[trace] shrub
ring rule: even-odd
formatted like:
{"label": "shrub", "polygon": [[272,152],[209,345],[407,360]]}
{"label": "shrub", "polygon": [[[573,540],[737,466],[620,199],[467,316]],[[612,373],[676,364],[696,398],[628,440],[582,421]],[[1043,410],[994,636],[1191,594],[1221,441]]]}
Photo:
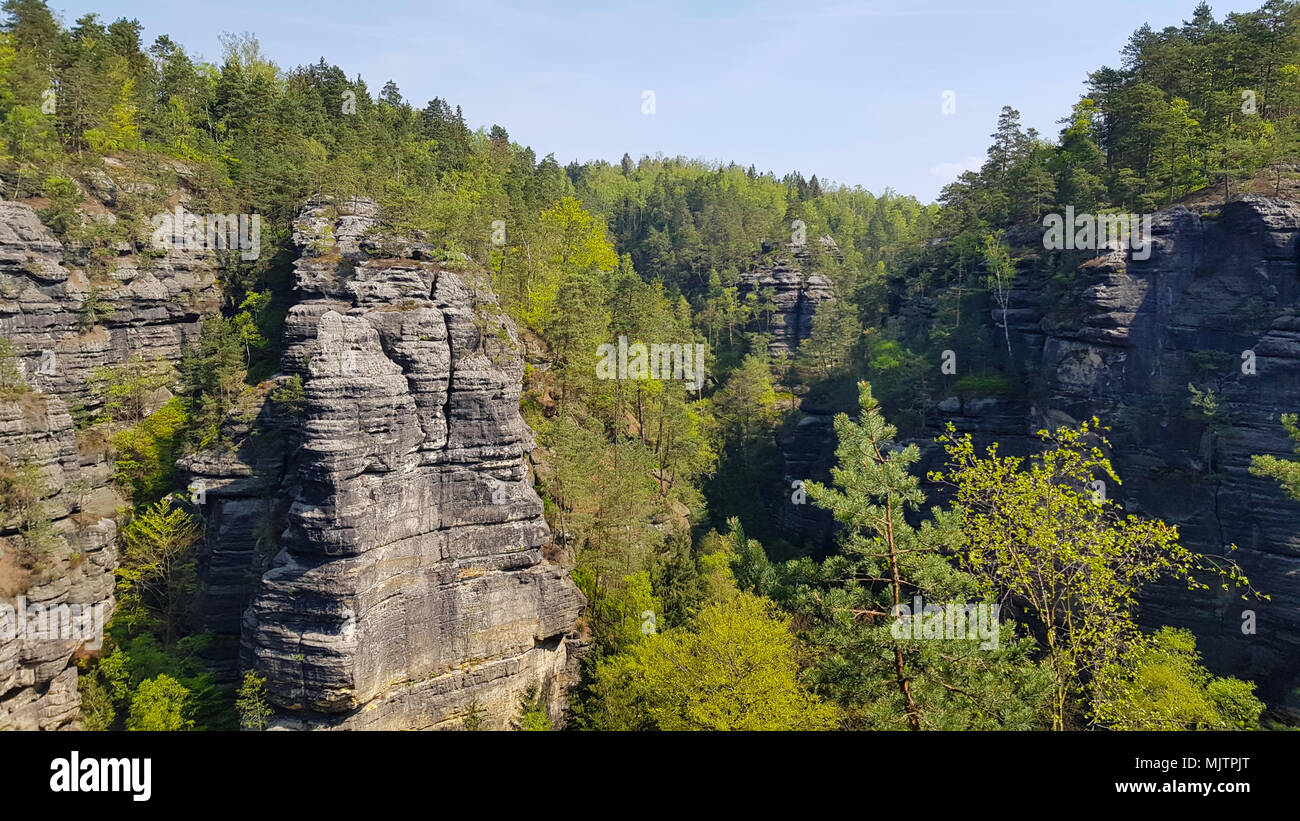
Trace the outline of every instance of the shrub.
{"label": "shrub", "polygon": [[176,731],[192,729],[194,721],[187,717],[190,690],[175,679],[165,674],[156,677],[141,682],[131,702],[130,711],[126,724],[128,730],[143,731]]}
{"label": "shrub", "polygon": [[13,400],[18,398],[30,390],[26,383],[22,378],[19,366],[18,351],[14,343],[7,339],[0,339],[0,399]]}
{"label": "shrub", "polygon": [[1005,374],[995,371],[984,371],[977,374],[971,374],[958,379],[952,389],[959,394],[990,395],[1009,394],[1012,390],[1012,384]]}

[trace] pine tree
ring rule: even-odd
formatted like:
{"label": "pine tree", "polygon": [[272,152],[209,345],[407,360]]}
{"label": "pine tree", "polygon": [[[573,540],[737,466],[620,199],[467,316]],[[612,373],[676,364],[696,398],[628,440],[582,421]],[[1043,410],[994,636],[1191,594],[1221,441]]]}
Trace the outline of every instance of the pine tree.
{"label": "pine tree", "polygon": [[[900,565],[900,552],[911,547],[916,534],[904,519],[905,508],[917,506],[923,499],[916,479],[907,473],[907,468],[919,458],[919,451],[914,444],[897,453],[891,453],[888,448],[897,431],[885,421],[868,383],[859,384],[860,419],[855,423],[844,414],[837,415],[833,423],[839,442],[836,452],[839,465],[832,469],[834,490],[814,481],[806,484],[807,493],[815,503],[830,510],[849,530],[852,548],[869,558],[882,557],[887,565],[885,581],[888,585],[891,604],[896,608],[903,603],[905,582]],[[911,688],[911,680],[901,647],[895,647],[895,680],[905,703],[909,729],[921,729],[919,712]],[[863,614],[874,617],[887,615],[877,610]]]}
{"label": "pine tree", "polygon": [[[1279,458],[1270,454],[1252,456],[1250,470],[1251,475],[1271,478],[1277,481],[1289,497],[1300,502],[1300,461]],[[1294,446],[1296,453],[1300,454],[1300,417],[1295,414],[1282,414],[1281,423]]]}
{"label": "pine tree", "polygon": [[910,470],[920,456],[916,444],[901,448],[893,441],[897,430],[885,420],[868,383],[859,384],[859,419],[840,414],[833,420],[838,440],[832,488],[811,480],[804,485],[810,500],[829,510],[842,525],[841,554],[819,563],[807,558],[771,568],[760,553],[746,547],[736,572],[740,586],[766,590],[806,626],[800,634],[820,659],[809,675],[817,690],[841,705],[847,726],[865,729],[913,729],[1038,728],[1043,723],[1046,676],[1029,658],[1030,642],[1015,638],[1011,626],[1000,623],[991,607],[982,645],[969,637],[938,640],[897,632],[918,597],[937,606],[979,602],[973,579],[955,570],[943,555],[953,538],[950,518],[939,513],[915,528],[906,517],[925,500]]}

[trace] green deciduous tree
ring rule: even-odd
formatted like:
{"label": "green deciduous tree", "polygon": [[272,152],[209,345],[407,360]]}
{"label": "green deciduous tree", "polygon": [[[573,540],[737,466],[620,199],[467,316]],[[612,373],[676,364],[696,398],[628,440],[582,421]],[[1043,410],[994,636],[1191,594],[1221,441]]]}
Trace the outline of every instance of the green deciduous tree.
{"label": "green deciduous tree", "polygon": [[96,368],[88,382],[92,395],[101,403],[104,414],[109,421],[137,422],[145,418],[151,399],[160,389],[173,386],[176,379],[176,371],[167,360],[161,358],[147,359],[137,353],[121,364]]}
{"label": "green deciduous tree", "polygon": [[127,730],[146,731],[177,731],[193,729],[194,719],[188,718],[190,690],[173,678],[165,674],[141,682],[131,700],[130,713],[126,723]]}
{"label": "green deciduous tree", "polygon": [[605,729],[719,730],[825,730],[835,725],[836,712],[801,686],[794,639],[787,617],[779,615],[767,600],[753,595],[739,595],[731,600],[703,608],[689,627],[648,636],[628,653],[603,661],[596,675],[599,704],[592,717],[592,725]]}
{"label": "green deciduous tree", "polygon": [[798,359],[821,378],[828,378],[847,366],[856,344],[862,336],[863,329],[856,315],[856,304],[842,297],[823,302],[818,306],[814,316],[810,336],[801,343],[798,352]]}
{"label": "green deciduous tree", "polygon": [[218,315],[205,319],[198,342],[184,350],[179,369],[192,442],[201,448],[221,438],[221,425],[246,387],[247,362],[246,357],[251,331],[255,329],[250,317],[244,320],[226,318]]}
{"label": "green deciduous tree", "polygon": [[1194,636],[1190,631],[1166,627],[1137,642],[1122,664],[1110,664],[1099,673],[1097,687],[1098,693],[1097,718],[1103,725],[1116,730],[1190,730],[1257,729],[1264,705],[1254,694],[1254,684],[1237,679],[1213,677],[1200,663]]}
{"label": "green deciduous tree", "polygon": [[137,504],[152,502],[172,490],[176,459],[181,456],[189,419],[183,399],[173,398],[160,408],[131,427],[114,434],[111,441],[115,457],[114,466],[114,481],[129,493]]}
{"label": "green deciduous tree", "polygon": [[1191,590],[1209,590],[1199,576],[1224,574],[1223,588],[1247,582],[1229,562],[1222,571],[1219,561],[1189,551],[1180,545],[1177,529],[1159,521],[1125,514],[1096,482],[1119,481],[1103,449],[1108,445],[1095,419],[1075,427],[1040,432],[1046,450],[1031,459],[1001,456],[993,444],[983,456],[977,453],[969,435],[958,436],[951,424],[941,440],[949,456],[948,468],[931,476],[955,489],[954,509],[961,536],[957,554],[961,566],[977,578],[985,595],[1022,607],[1042,640],[1053,679],[1052,719],[1054,729],[1062,729],[1096,715],[1100,698],[1096,688],[1100,670],[1123,662],[1138,639],[1136,620],[1137,596],[1143,587],[1161,578],[1183,583]]}
{"label": "green deciduous tree", "polygon": [[114,621],[137,628],[156,626],[165,644],[169,645],[177,638],[191,607],[198,586],[193,549],[202,534],[200,519],[164,498],[145,508],[122,531],[123,548],[117,574],[118,578],[120,615]]}
{"label": "green deciduous tree", "polygon": [[983,249],[986,268],[988,275],[988,285],[1000,313],[999,324],[1004,332],[1008,358],[1012,355],[1011,343],[1009,334],[1008,313],[1010,302],[1011,285],[1015,274],[1014,266],[1000,233],[989,235],[985,238]]}
{"label": "green deciduous tree", "polygon": [[241,728],[247,730],[264,730],[273,711],[266,697],[266,678],[250,671],[245,673],[243,680],[237,692],[235,707],[240,719]]}

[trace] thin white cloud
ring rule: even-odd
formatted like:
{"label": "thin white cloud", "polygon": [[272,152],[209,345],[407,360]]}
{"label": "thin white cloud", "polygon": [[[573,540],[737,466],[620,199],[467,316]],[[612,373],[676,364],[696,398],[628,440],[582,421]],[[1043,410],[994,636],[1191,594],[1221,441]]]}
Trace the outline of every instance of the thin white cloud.
{"label": "thin white cloud", "polygon": [[929,174],[944,183],[952,182],[964,172],[978,170],[984,162],[983,158],[978,156],[969,156],[962,162],[948,162],[937,164],[929,169]]}

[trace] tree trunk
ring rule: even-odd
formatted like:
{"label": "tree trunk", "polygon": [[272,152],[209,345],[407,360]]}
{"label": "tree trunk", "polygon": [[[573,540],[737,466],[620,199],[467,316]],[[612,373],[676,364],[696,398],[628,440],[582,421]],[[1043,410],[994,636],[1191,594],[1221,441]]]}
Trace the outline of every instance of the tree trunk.
{"label": "tree trunk", "polygon": [[[887,499],[885,508],[886,522],[886,539],[889,555],[892,594],[895,614],[899,612],[898,608],[901,602],[901,575],[898,564],[892,518],[892,500]],[[901,646],[895,642],[895,669],[897,683],[906,704],[909,730],[920,731],[919,712],[910,690],[910,683],[907,677]]]}

